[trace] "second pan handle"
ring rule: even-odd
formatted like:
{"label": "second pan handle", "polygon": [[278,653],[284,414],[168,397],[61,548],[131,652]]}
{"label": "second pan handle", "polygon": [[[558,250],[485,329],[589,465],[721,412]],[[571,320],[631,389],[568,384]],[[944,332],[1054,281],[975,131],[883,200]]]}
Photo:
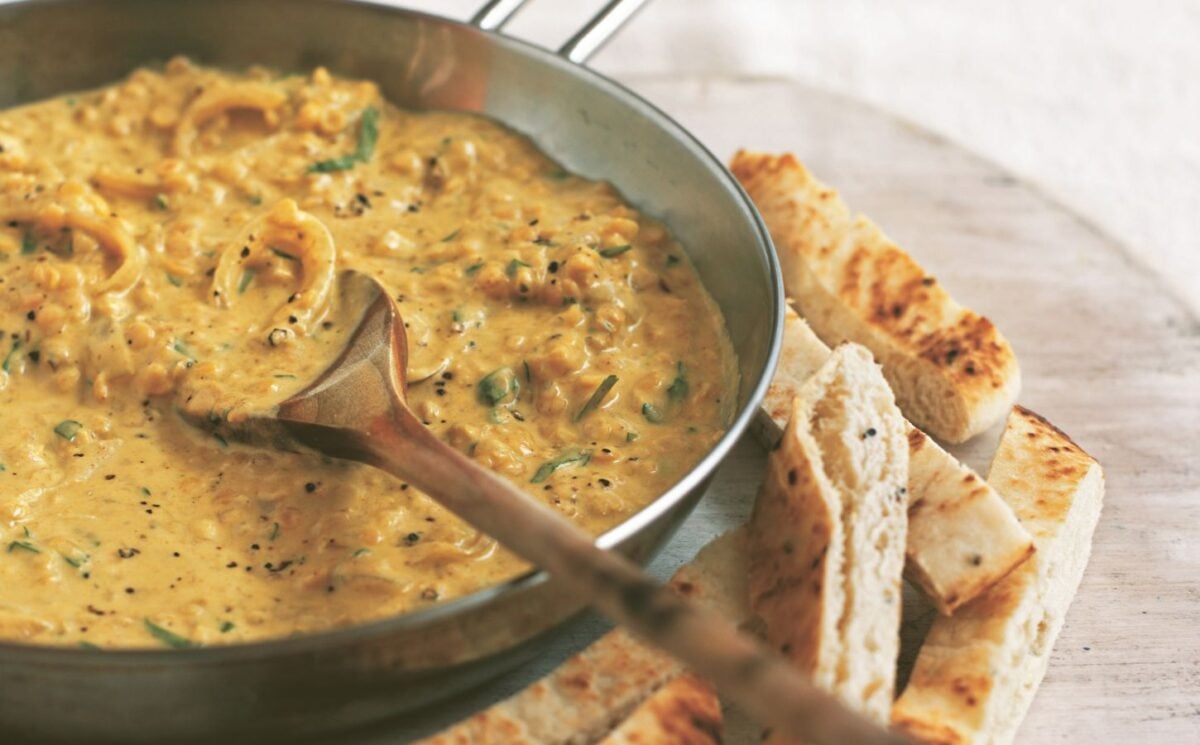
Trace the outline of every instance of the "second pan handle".
{"label": "second pan handle", "polygon": [[[622,28],[649,0],[611,0],[557,50],[557,54],[574,63],[583,64],[609,41],[614,34]],[[527,0],[490,0],[471,18],[471,24],[485,31],[500,31],[524,4]]]}

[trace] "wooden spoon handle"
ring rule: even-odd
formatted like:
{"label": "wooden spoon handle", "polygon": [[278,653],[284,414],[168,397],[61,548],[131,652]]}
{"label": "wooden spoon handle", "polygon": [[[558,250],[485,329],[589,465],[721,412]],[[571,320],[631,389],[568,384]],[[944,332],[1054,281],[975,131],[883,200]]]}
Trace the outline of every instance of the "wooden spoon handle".
{"label": "wooden spoon handle", "polygon": [[598,549],[592,539],[556,512],[448,446],[422,425],[402,403],[391,416],[380,416],[366,426],[373,464],[411,483],[520,556],[556,576],[611,619],[677,657],[695,671],[713,681],[722,692],[760,722],[774,726],[779,733],[817,745],[905,743],[844,706],[840,701],[812,684],[791,665],[717,615],[689,603],[651,579],[623,555]]}

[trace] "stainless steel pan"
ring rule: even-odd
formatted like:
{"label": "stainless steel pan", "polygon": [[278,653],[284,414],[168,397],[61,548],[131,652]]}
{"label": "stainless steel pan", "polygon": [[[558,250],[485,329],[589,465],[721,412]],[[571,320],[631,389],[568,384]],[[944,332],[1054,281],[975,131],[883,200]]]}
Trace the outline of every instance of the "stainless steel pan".
{"label": "stainless steel pan", "polygon": [[[698,502],[714,471],[749,423],[774,368],[781,330],[782,290],[770,240],[753,207],[720,163],[680,126],[638,96],[580,64],[639,3],[616,0],[556,55],[493,32],[520,1],[491,2],[470,25],[365,2],[316,0],[26,0],[0,5],[0,108],[107,83],[142,65],[183,53],[205,63],[236,68],[258,63],[296,72],[323,64],[339,74],[375,79],[391,100],[406,107],[454,109],[484,113],[525,134],[572,171],[611,182],[634,204],[665,221],[688,249],[705,284],[722,309],[739,359],[738,413],[729,432],[693,470],[656,501],[600,538],[598,542],[646,562]],[[342,729],[422,706],[504,671],[529,656],[539,634],[578,611],[542,573],[531,574],[430,609],[350,629],[255,644],[176,651],[97,651],[0,644],[0,741],[55,740],[75,742],[161,742],[218,738],[262,742]]]}

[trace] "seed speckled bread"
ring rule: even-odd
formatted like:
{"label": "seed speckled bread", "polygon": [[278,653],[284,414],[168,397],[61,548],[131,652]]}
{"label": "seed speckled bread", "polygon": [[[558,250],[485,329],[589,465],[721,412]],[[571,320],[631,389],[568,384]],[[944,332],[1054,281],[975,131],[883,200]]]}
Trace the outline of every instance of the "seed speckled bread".
{"label": "seed speckled bread", "polygon": [[[944,614],[949,614],[994,584],[1032,555],[1033,540],[1001,497],[987,483],[924,434],[908,424],[909,462],[908,496],[909,520],[906,554],[906,577],[922,588]],[[804,384],[829,357],[831,352],[790,306],[786,310],[780,361],[756,421],[756,433],[767,448],[777,442],[790,416],[792,401]]]}
{"label": "seed speckled bread", "polygon": [[721,705],[714,688],[704,680],[690,673],[685,673],[666,684],[647,699],[611,733],[602,740],[599,745],[719,745],[722,740],[722,724]]}
{"label": "seed speckled bread", "polygon": [[1033,412],[1018,406],[1010,417],[988,478],[1035,536],[1037,554],[977,600],[961,608],[952,618],[939,618],[931,628],[918,655],[910,681],[892,710],[895,725],[919,741],[939,745],[1002,745],[1012,743],[1047,668],[1049,656],[1084,571],[1103,500],[1104,480],[1100,465],[1059,430]]}
{"label": "seed speckled bread", "polygon": [[594,742],[607,733],[647,697],[682,670],[670,656],[640,642],[623,629],[619,628],[608,633],[545,677],[505,700],[460,722],[421,743],[428,745],[580,745]]}
{"label": "seed speckled bread", "polygon": [[1035,554],[1034,539],[995,488],[953,457],[916,428],[908,430],[909,452],[909,550],[906,577],[925,592],[944,615],[950,615],[997,583]]}
{"label": "seed speckled bread", "polygon": [[750,523],[748,581],[751,607],[764,623],[767,641],[822,686],[881,723],[886,722],[892,702],[898,647],[906,520],[907,446],[903,421],[887,384],[867,349],[851,343],[835,349],[828,361],[799,389],[788,425],[771,457]]}
{"label": "seed speckled bread", "polygon": [[847,339],[867,346],[879,360],[903,412],[916,426],[951,444],[962,442],[1000,421],[1009,411],[1020,389],[1020,374],[1014,351],[991,321],[958,304],[940,284],[864,216],[854,217],[836,191],[816,180],[792,154],[777,156],[739,151],[729,166],[762,214],[778,250],[786,290],[821,339],[833,346]]}
{"label": "seed speckled bread", "polygon": [[[529,687],[427,739],[420,745],[578,745],[595,742],[610,732],[650,696],[684,672],[680,665],[668,655],[642,643],[618,627]],[[722,614],[737,624],[749,617],[745,592],[745,528],[740,526],[707,544],[690,563],[682,566],[671,580],[672,587],[692,601]],[[669,693],[649,712],[643,712],[643,721],[666,709]],[[630,742],[639,742],[636,728],[626,731]],[[697,700],[694,689],[687,700],[695,704]],[[719,715],[714,724],[719,732]]]}

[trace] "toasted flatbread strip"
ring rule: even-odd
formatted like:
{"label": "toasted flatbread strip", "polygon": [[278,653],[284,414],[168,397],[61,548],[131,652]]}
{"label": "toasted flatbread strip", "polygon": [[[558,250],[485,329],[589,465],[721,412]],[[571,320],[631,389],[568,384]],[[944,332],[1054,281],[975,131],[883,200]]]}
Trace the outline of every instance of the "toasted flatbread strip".
{"label": "toasted flatbread strip", "polygon": [[921,742],[951,745],[971,743],[999,745],[1012,742],[1047,669],[1049,656],[1084,571],[1103,502],[1104,478],[1100,465],[1059,430],[1034,413],[1018,406],[1010,417],[988,478],[1032,531],[1038,548],[1035,556],[978,599],[960,609],[952,618],[937,618],[919,652],[910,681],[893,708],[893,722]]}
{"label": "toasted flatbread strip", "polygon": [[903,412],[916,426],[946,442],[959,443],[997,423],[1010,409],[1020,389],[1020,371],[1011,346],[989,320],[958,304],[929,274],[864,216],[853,217],[837,192],[818,181],[791,155],[776,156],[740,151],[734,157],[730,167],[760,210],[776,245],[783,270],[785,289],[821,339],[833,346],[847,339],[867,346],[879,360]]}
{"label": "toasted flatbread strip", "polygon": [[782,339],[778,364],[765,397],[753,423],[753,432],[763,446],[770,449],[778,442],[791,416],[793,403],[801,388],[831,356],[831,349],[820,340],[809,325],[792,307],[789,301],[785,308]]}
{"label": "toasted flatbread strip", "polygon": [[650,694],[681,672],[680,666],[669,656],[641,643],[623,629],[615,629],[538,681],[509,698],[456,724],[423,742],[429,745],[572,745],[595,742],[609,731]]}
{"label": "toasted flatbread strip", "polygon": [[1000,581],[1034,554],[1034,541],[1013,510],[993,487],[914,427],[908,430],[909,454],[909,520],[907,578],[925,592],[944,615],[950,615]]}
{"label": "toasted flatbread strip", "polygon": [[[1001,579],[1033,553],[1033,540],[995,490],[919,430],[907,424],[909,449],[908,512],[909,521],[906,554],[906,576],[932,599],[943,614],[949,614]],[[831,354],[805,321],[789,307],[786,312],[780,362],[756,421],[756,433],[768,448],[778,441],[790,415],[791,402],[804,384]]]}
{"label": "toasted flatbread strip", "polygon": [[[514,695],[421,742],[425,745],[571,745],[596,742],[654,693],[684,671],[672,657],[640,642],[620,627],[608,633],[542,679]],[[735,529],[707,544],[692,562],[678,569],[671,584],[692,601],[726,614],[738,624],[748,618],[745,596],[744,528]]]}
{"label": "toasted flatbread strip", "polygon": [[746,546],[748,529],[744,525],[730,530],[711,541],[701,549],[692,561],[678,568],[669,583],[676,591],[691,601],[720,615],[736,625],[746,624],[752,617],[745,588],[748,571],[748,559]]}
{"label": "toasted flatbread strip", "polygon": [[891,391],[867,349],[849,343],[835,350],[829,360],[799,389],[785,433],[770,456],[766,476],[754,507],[748,539],[750,605],[764,623],[767,641],[823,687],[880,722],[886,722],[892,704],[898,649],[906,519],[907,447],[903,421]]}
{"label": "toasted flatbread strip", "polygon": [[690,673],[685,673],[665,685],[646,700],[623,722],[601,741],[599,745],[719,745],[722,740],[723,721],[720,702],[714,688],[704,680]]}

